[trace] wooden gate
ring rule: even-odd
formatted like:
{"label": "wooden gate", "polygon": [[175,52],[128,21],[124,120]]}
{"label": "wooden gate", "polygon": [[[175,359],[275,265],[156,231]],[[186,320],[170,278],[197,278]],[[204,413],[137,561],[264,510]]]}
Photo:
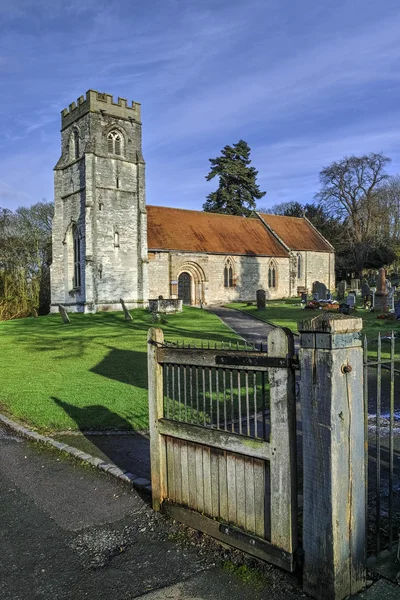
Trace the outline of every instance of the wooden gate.
{"label": "wooden gate", "polygon": [[296,427],[294,380],[294,350],[292,333],[279,329],[272,330],[268,338],[269,353],[245,349],[184,347],[164,342],[163,331],[155,328],[149,330],[148,360],[151,464],[153,507],[192,527],[202,531],[230,545],[291,571],[295,568],[294,555],[297,543]]}

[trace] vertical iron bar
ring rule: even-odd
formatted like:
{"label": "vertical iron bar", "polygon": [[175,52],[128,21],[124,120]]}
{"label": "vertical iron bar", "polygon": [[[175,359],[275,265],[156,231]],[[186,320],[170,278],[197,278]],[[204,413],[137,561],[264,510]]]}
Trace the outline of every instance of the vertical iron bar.
{"label": "vertical iron bar", "polygon": [[253,381],[254,401],[254,432],[255,438],[258,438],[258,430],[257,411],[257,371],[253,372]]}
{"label": "vertical iron bar", "polygon": [[184,393],[184,421],[188,423],[187,406],[187,369],[186,364],[183,368],[183,372],[184,382],[183,381],[184,387],[183,389]]}
{"label": "vertical iron bar", "polygon": [[245,385],[246,405],[246,414],[247,426],[246,430],[247,436],[250,436],[250,413],[249,394],[248,375],[248,371],[245,371]]}
{"label": "vertical iron bar", "polygon": [[237,371],[238,389],[238,403],[239,423],[239,433],[242,434],[242,417],[241,396],[241,375],[240,370]]}
{"label": "vertical iron bar", "polygon": [[363,351],[364,373],[364,377],[363,381],[364,387],[364,447],[365,469],[365,511],[366,527],[366,531],[368,531],[368,467],[369,463],[368,442],[368,344],[366,334],[363,341]]}
{"label": "vertical iron bar", "polygon": [[381,473],[381,441],[380,437],[381,417],[381,345],[381,336],[379,332],[378,336],[377,359],[377,396],[376,419],[376,449],[377,459],[376,482],[376,546],[377,556],[380,552],[380,545],[381,541],[380,530],[380,520],[381,508],[380,495]]}
{"label": "vertical iron bar", "polygon": [[205,369],[206,368],[202,367],[202,377],[203,397],[203,425],[206,425],[206,388],[205,373]]}
{"label": "vertical iron bar", "polygon": [[181,380],[180,365],[178,365],[177,370],[177,376],[178,382],[177,380],[178,388],[178,420],[180,421],[182,420],[181,415]]}
{"label": "vertical iron bar", "polygon": [[215,369],[216,387],[216,413],[217,425],[217,429],[220,429],[220,408],[219,403],[220,399],[219,392],[219,368]]}
{"label": "vertical iron bar", "polygon": [[175,365],[171,365],[172,373],[172,419],[176,418],[175,417],[176,406],[175,395]]}
{"label": "vertical iron bar", "polygon": [[164,378],[166,389],[165,398],[164,409],[164,411],[166,407],[166,416],[168,420],[170,417],[170,406],[169,385],[169,365],[165,363],[164,367],[164,371],[165,379]]}
{"label": "vertical iron bar", "polygon": [[193,423],[193,366],[189,366],[189,387],[190,407],[190,422]]}
{"label": "vertical iron bar", "polygon": [[394,444],[394,370],[395,348],[395,342],[394,331],[392,331],[391,338],[390,365],[390,414],[389,437],[389,550],[391,551],[393,543],[393,486],[394,464],[393,458]]}
{"label": "vertical iron bar", "polygon": [[234,404],[233,385],[233,372],[234,371],[230,370],[230,386],[231,406],[231,429],[233,433],[234,431]]}
{"label": "vertical iron bar", "polygon": [[197,424],[199,424],[199,397],[200,393],[199,386],[199,367],[196,366],[196,402],[197,420]]}
{"label": "vertical iron bar", "polygon": [[224,368],[223,373],[223,401],[224,409],[223,407],[224,413],[224,430],[227,431],[227,410],[226,401],[227,403],[226,394],[226,371]]}
{"label": "vertical iron bar", "polygon": [[261,371],[261,389],[262,417],[262,434],[264,441],[266,438],[266,426],[265,415],[266,407],[265,388],[265,370]]}
{"label": "vertical iron bar", "polygon": [[212,369],[210,366],[209,371],[209,383],[210,403],[210,425],[212,428],[213,410],[213,406],[212,408],[213,400],[212,380]]}

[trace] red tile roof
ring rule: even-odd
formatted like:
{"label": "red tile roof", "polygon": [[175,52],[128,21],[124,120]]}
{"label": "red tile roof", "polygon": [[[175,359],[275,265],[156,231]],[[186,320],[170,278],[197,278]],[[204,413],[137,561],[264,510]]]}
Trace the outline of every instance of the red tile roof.
{"label": "red tile roof", "polygon": [[157,206],[147,206],[148,230],[148,251],[161,250],[173,250],[195,252],[217,253],[243,255],[262,255],[280,257],[287,257],[288,253],[258,218],[249,218],[212,213]]}
{"label": "red tile roof", "polygon": [[288,247],[292,250],[305,251],[334,252],[333,248],[314,228],[306,219],[302,218],[284,216],[267,214],[260,213],[260,217],[265,221],[284,243]]}

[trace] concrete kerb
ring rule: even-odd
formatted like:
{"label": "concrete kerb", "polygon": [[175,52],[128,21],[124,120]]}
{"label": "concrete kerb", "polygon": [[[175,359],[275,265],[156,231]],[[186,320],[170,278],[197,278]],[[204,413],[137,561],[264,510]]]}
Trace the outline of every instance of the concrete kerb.
{"label": "concrete kerb", "polygon": [[151,494],[151,484],[149,480],[118,468],[116,465],[107,463],[99,458],[84,452],[72,446],[57,441],[47,436],[42,435],[23,426],[17,423],[0,413],[0,422],[2,423],[21,436],[32,441],[51,446],[61,452],[67,454],[116,478],[130,485],[139,490]]}

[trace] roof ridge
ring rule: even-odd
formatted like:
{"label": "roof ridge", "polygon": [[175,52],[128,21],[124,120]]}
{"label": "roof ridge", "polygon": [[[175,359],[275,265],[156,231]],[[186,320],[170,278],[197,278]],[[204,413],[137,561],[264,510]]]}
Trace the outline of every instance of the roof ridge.
{"label": "roof ridge", "polygon": [[218,213],[210,211],[206,211],[174,207],[158,205],[151,205],[147,204],[146,207],[149,208],[158,208],[182,211],[210,215],[214,215],[226,217],[245,219],[254,219],[254,217],[246,217],[242,215],[231,215],[222,213]]}

